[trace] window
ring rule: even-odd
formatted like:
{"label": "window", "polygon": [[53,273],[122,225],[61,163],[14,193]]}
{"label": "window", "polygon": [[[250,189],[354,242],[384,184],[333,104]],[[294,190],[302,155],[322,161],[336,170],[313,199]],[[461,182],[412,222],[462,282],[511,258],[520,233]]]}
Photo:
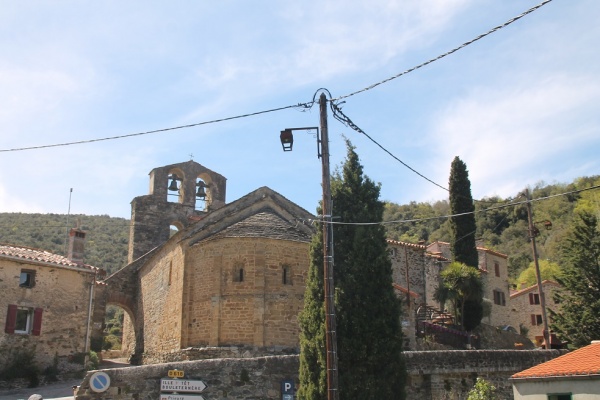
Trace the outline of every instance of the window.
{"label": "window", "polygon": [[290,266],[284,265],[282,268],[282,281],[283,285],[292,285],[291,268]]}
{"label": "window", "polygon": [[538,314],[531,314],[531,321],[532,325],[536,326],[538,325],[542,325],[542,315]]}
{"label": "window", "polygon": [[20,277],[19,287],[27,288],[31,288],[35,286],[35,271],[31,270],[21,270]]}
{"label": "window", "polygon": [[31,334],[35,336],[39,336],[41,332],[42,317],[43,309],[41,308],[36,308],[22,307],[10,304],[8,309],[5,328],[5,332],[11,334]]}
{"label": "window", "polygon": [[548,400],[572,400],[572,396],[569,392],[568,394],[549,394],[548,396]]}
{"label": "window", "polygon": [[495,290],[493,291],[494,299],[494,304],[503,306],[507,306],[506,305],[505,295],[503,291],[499,290]]}
{"label": "window", "polygon": [[244,280],[244,270],[243,265],[239,264],[237,264],[234,266],[233,273],[233,282],[243,282]]}
{"label": "window", "polygon": [[535,305],[541,304],[540,303],[540,298],[538,293],[531,293],[530,292],[529,297],[530,304]]}
{"label": "window", "polygon": [[495,275],[496,277],[500,277],[500,267],[499,262],[495,261],[494,264]]}

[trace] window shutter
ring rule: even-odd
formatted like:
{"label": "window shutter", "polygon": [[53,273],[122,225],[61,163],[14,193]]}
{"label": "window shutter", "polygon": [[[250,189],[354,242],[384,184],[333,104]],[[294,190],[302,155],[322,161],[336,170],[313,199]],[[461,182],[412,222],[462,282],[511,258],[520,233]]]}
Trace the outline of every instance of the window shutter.
{"label": "window shutter", "polygon": [[533,293],[529,293],[529,298],[530,304],[534,304],[534,302]]}
{"label": "window shutter", "polygon": [[34,310],[33,321],[32,335],[37,336],[39,336],[41,332],[43,308],[37,308]]}
{"label": "window shutter", "polygon": [[16,324],[17,306],[18,305],[9,304],[8,307],[6,322],[5,329],[5,333],[12,334],[14,333]]}
{"label": "window shutter", "polygon": [[535,327],[536,323],[536,318],[535,314],[531,314],[531,321],[532,325],[534,325]]}

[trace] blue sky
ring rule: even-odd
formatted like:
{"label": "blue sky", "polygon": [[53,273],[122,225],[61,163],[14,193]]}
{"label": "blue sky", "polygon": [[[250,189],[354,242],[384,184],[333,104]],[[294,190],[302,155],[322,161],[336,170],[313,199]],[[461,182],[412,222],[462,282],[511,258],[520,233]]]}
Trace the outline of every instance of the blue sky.
{"label": "blue sky", "polygon": [[[287,2],[274,1],[158,2],[5,1],[0,0],[0,150],[91,140],[192,124],[309,102],[319,88],[327,88],[333,97],[343,96],[390,77],[442,54],[539,4],[542,0],[319,1]],[[435,182],[447,187],[451,159],[458,155],[468,166],[474,197],[513,196],[526,187],[540,183],[569,182],[576,177],[600,174],[600,51],[600,2],[593,0],[555,0],[518,21],[445,58],[365,92],[346,98],[342,110],[362,129],[402,161]],[[316,153],[316,139],[308,133],[296,132],[293,152],[282,152],[279,136],[281,129],[319,125],[317,105],[307,112],[291,109],[218,123],[109,141],[32,150],[0,151],[0,212],[66,213],[72,187],[71,213],[130,218],[130,200],[149,193],[148,174],[153,168],[192,159],[227,178],[227,202],[266,185],[313,213],[321,196],[321,165]],[[329,115],[331,169],[343,162],[346,153],[344,135],[355,145],[367,176],[382,184],[381,199],[401,203],[447,199],[447,193],[400,164],[361,134],[339,123]]]}

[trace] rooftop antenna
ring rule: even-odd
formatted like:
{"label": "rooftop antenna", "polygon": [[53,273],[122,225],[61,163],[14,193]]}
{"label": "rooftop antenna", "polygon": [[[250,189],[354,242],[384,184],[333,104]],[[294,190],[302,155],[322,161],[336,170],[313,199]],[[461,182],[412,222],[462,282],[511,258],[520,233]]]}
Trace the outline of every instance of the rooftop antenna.
{"label": "rooftop antenna", "polygon": [[69,220],[71,204],[71,198],[73,190],[73,188],[70,188],[69,199],[68,207],[68,211],[66,219],[66,226],[65,245],[64,253],[66,257],[68,255],[68,251],[69,231]]}

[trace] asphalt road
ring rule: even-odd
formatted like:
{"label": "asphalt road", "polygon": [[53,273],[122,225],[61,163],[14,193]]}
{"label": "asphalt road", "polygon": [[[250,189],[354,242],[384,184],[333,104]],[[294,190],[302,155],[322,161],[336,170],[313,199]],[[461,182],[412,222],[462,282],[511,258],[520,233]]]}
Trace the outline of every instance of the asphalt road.
{"label": "asphalt road", "polygon": [[[73,386],[79,386],[83,380],[68,380],[70,381],[59,382],[48,385],[40,386],[36,388],[29,388],[5,390],[0,390],[0,400],[27,400],[31,395],[36,394],[42,395],[43,400],[73,400]],[[100,369],[115,368],[122,368],[130,365],[121,360],[105,360],[100,364]]]}

